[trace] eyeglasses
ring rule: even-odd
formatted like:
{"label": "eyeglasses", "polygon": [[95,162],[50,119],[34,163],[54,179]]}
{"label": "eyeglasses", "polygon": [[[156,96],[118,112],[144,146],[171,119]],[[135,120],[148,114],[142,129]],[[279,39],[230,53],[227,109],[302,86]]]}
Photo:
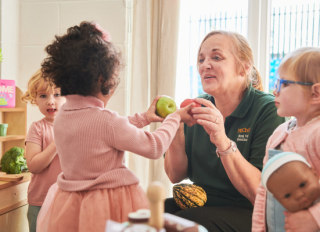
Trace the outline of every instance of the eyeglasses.
{"label": "eyeglasses", "polygon": [[279,93],[281,89],[281,85],[284,84],[297,84],[306,86],[310,86],[314,84],[315,83],[309,82],[305,82],[295,81],[282,79],[278,78],[275,83],[274,88],[275,92],[278,93]]}

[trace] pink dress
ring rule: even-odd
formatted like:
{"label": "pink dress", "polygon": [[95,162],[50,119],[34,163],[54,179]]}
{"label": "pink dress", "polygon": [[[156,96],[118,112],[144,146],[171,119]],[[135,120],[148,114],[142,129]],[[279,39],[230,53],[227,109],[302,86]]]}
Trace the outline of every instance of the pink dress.
{"label": "pink dress", "polygon": [[61,163],[62,173],[58,176],[57,183],[51,187],[39,214],[37,226],[37,231],[45,232],[50,231],[74,231],[85,232],[90,231],[101,232],[105,230],[106,220],[110,219],[119,222],[126,221],[129,213],[148,206],[146,195],[139,185],[138,179],[124,164],[124,151],[129,151],[151,159],[160,158],[168,148],[175,135],[180,123],[180,116],[177,112],[169,115],[155,132],[148,132],[141,128],[149,124],[144,114],[137,114],[131,117],[123,117],[114,112],[103,107],[103,102],[92,96],[87,97],[76,95],[68,95],[65,102],[55,120],[54,131],[56,144]]}
{"label": "pink dress", "polygon": [[[282,143],[281,147],[283,151],[288,151],[295,152],[304,156],[311,165],[320,177],[320,148],[319,144],[320,138],[320,116],[310,121],[302,127],[295,128],[292,130],[287,126],[293,121],[288,121],[278,127],[271,136],[268,141],[267,145],[266,154],[264,160],[264,164],[268,159],[268,150],[271,148],[275,148]],[[266,226],[266,191],[260,183],[257,193],[255,201],[252,219],[252,232],[263,232],[267,231]],[[320,203],[316,203],[308,209],[311,214],[320,228]]]}
{"label": "pink dress", "polygon": [[[58,174],[61,172],[61,169],[58,155],[56,155],[50,164],[42,172],[38,173],[33,173],[28,189],[28,204],[35,206],[42,206],[44,200],[48,191],[49,187],[56,182]],[[44,119],[34,122],[33,122],[28,131],[28,133],[25,141],[28,142],[34,143],[40,146],[43,151],[47,146],[51,144],[53,140],[53,123],[49,122]]]}

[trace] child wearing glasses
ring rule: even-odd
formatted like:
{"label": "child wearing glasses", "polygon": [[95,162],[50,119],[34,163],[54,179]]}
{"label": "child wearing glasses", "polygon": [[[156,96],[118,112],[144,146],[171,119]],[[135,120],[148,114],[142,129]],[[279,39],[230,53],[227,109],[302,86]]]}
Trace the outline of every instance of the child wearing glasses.
{"label": "child wearing glasses", "polygon": [[[287,55],[282,61],[278,70],[279,78],[276,83],[274,92],[275,98],[275,104],[277,108],[277,115],[284,117],[292,117],[292,119],[284,123],[277,128],[268,140],[264,162],[265,163],[274,156],[284,151],[293,152],[300,154],[308,161],[319,177],[320,171],[320,148],[319,144],[320,138],[320,48],[301,48]],[[307,209],[300,210],[294,213],[285,211],[277,200],[260,185],[257,191],[252,220],[252,231],[282,231],[286,230],[295,231],[318,231],[320,228],[320,204],[318,203],[313,205]],[[288,182],[293,181],[293,178],[288,178]]]}

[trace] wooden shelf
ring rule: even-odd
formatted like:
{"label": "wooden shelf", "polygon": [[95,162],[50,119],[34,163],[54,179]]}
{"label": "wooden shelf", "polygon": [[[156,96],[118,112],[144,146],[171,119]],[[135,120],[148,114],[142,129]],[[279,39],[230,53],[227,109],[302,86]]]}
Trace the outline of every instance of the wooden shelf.
{"label": "wooden shelf", "polygon": [[27,191],[29,183],[27,179],[26,180],[22,180],[18,182],[6,182],[0,186],[2,186],[2,188],[0,192],[0,215],[8,213],[10,211],[27,204]]}
{"label": "wooden shelf", "polygon": [[15,108],[0,108],[0,122],[8,124],[7,132],[7,136],[0,136],[0,159],[4,153],[8,150],[15,146],[24,148],[25,144],[24,143],[25,138],[27,129],[27,123],[26,116],[27,106],[25,102],[21,101],[22,94],[23,94],[21,90],[16,86],[16,97]]}
{"label": "wooden shelf", "polygon": [[[16,181],[0,181],[0,231],[12,232],[21,231],[28,231],[28,223],[26,215],[28,206],[27,201],[27,193],[29,182],[31,178],[31,173],[22,173],[23,177],[22,180]],[[16,87],[16,101],[15,108],[0,108],[0,123],[8,123],[7,136],[0,136],[0,158],[8,150],[15,146],[24,148],[27,128],[27,123],[26,116],[27,108],[26,103],[21,101],[22,91]]]}
{"label": "wooden shelf", "polygon": [[32,174],[30,172],[27,172],[20,174],[23,175],[23,179],[19,181],[12,182],[8,181],[0,181],[0,190],[3,189],[16,185],[26,182],[30,181],[31,177]]}
{"label": "wooden shelf", "polygon": [[0,108],[0,112],[24,112],[25,111],[25,107],[18,107],[14,108]]}
{"label": "wooden shelf", "polygon": [[24,200],[23,200],[8,206],[3,208],[0,208],[0,215],[5,214],[22,206],[24,206],[28,204],[26,199]]}
{"label": "wooden shelf", "polygon": [[25,139],[25,135],[9,135],[5,136],[0,136],[0,142],[12,141],[19,140],[23,140]]}

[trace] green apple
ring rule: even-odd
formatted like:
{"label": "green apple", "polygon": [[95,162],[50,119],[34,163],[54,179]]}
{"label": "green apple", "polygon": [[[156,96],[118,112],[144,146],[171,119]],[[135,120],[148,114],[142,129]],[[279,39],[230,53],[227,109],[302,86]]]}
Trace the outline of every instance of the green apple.
{"label": "green apple", "polygon": [[167,115],[172,113],[176,111],[176,104],[174,100],[171,97],[165,96],[161,97],[160,97],[156,104],[156,112],[160,117],[165,118]]}

